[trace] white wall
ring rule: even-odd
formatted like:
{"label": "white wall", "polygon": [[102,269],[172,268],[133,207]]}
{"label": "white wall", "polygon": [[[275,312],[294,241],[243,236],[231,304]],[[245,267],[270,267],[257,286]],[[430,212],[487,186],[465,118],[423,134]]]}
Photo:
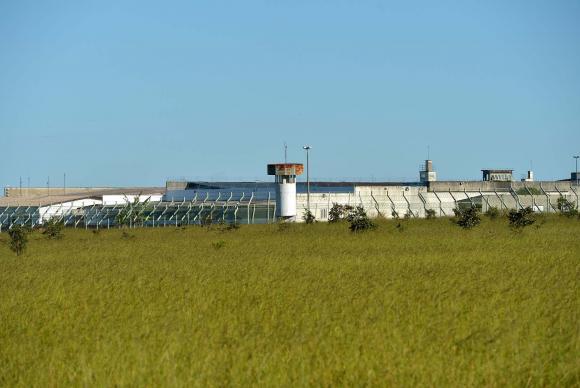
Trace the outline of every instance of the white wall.
{"label": "white wall", "polygon": [[[428,192],[426,186],[356,186],[354,193],[310,193],[310,206],[311,210],[318,221],[328,221],[328,212],[334,203],[353,206],[362,205],[370,217],[381,216],[387,218],[393,218],[393,211],[397,212],[399,217],[404,217],[407,213],[413,217],[425,217],[425,208],[434,210],[437,216],[453,216],[453,210],[456,206],[456,201],[479,197],[479,192],[470,192],[436,193]],[[303,222],[302,217],[307,206],[307,194],[301,193],[297,195],[297,222]]]}
{"label": "white wall", "polygon": [[102,200],[103,205],[119,205],[126,204],[134,202],[136,198],[139,198],[139,202],[145,202],[148,198],[150,202],[158,202],[162,200],[163,194],[154,194],[152,195],[103,195]]}

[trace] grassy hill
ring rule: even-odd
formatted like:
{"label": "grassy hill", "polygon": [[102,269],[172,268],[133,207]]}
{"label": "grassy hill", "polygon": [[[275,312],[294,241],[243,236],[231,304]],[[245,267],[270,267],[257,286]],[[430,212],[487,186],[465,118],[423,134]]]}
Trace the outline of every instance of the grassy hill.
{"label": "grassy hill", "polygon": [[354,235],[345,225],[255,225],[232,231],[196,227],[92,231],[66,230],[62,240],[48,240],[38,232],[32,233],[26,254],[16,257],[8,248],[8,235],[0,234],[0,386],[124,385],[181,386],[267,385],[272,386],[342,386],[346,385],[427,386],[571,386],[580,384],[579,342],[580,280],[580,221],[549,216],[518,233],[511,230],[505,220],[485,221],[477,229],[465,231],[445,219],[400,221],[383,221],[377,230]]}

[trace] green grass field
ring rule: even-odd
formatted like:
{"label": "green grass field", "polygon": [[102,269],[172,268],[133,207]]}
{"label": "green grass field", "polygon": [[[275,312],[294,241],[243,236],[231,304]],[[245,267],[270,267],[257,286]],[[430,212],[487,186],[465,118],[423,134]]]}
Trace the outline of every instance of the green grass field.
{"label": "green grass field", "polygon": [[505,220],[487,221],[472,231],[463,230],[446,219],[405,221],[402,232],[395,222],[382,222],[376,231],[353,235],[345,225],[292,225],[285,231],[274,225],[243,226],[237,231],[206,230],[199,227],[142,229],[102,231],[66,230],[62,240],[53,241],[36,232],[31,235],[27,252],[18,258],[8,248],[6,233],[0,236],[0,386],[244,386],[249,385],[276,386],[580,386],[580,221],[550,216],[519,233],[510,230]]}

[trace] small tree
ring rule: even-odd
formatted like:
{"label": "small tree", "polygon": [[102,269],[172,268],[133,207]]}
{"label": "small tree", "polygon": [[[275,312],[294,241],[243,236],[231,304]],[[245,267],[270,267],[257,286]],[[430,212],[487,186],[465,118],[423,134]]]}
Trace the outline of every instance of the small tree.
{"label": "small tree", "polygon": [[470,229],[478,225],[481,220],[478,208],[474,206],[465,209],[459,208],[455,208],[454,211],[456,219],[455,221],[457,225],[458,225],[465,229]]}
{"label": "small tree", "polygon": [[366,212],[363,207],[359,205],[348,216],[348,220],[350,224],[350,230],[353,232],[360,232],[375,229],[376,225],[368,216]]}
{"label": "small tree", "polygon": [[306,224],[312,224],[316,222],[315,216],[314,215],[311,211],[310,209],[305,209],[305,211],[302,217]]}
{"label": "small tree", "polygon": [[577,215],[578,215],[578,211],[576,208],[575,204],[571,201],[562,196],[558,198],[557,203],[557,208],[561,214],[562,215],[568,217],[573,217]]}
{"label": "small tree", "polygon": [[510,226],[517,229],[521,229],[525,227],[534,224],[535,220],[533,213],[533,209],[531,207],[527,207],[519,210],[510,210],[508,214],[508,218]]}
{"label": "small tree", "polygon": [[15,225],[9,230],[10,244],[10,249],[18,256],[22,254],[26,248],[28,240],[27,234],[28,234],[27,229],[19,225]]}
{"label": "small tree", "polygon": [[342,205],[334,202],[329,212],[328,222],[333,223],[343,221],[347,219],[349,214],[355,209],[349,205]]}
{"label": "small tree", "polygon": [[44,225],[44,229],[42,233],[49,239],[58,239],[62,238],[62,234],[64,227],[64,221],[60,220],[55,217],[53,217],[46,221]]}

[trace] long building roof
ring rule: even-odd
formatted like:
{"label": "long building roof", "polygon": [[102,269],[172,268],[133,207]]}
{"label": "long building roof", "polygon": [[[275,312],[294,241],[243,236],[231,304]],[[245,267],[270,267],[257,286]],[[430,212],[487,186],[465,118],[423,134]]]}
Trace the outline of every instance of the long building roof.
{"label": "long building roof", "polygon": [[4,197],[0,197],[0,207],[15,206],[42,206],[85,199],[96,199],[100,200],[105,195],[144,195],[163,194],[166,188],[158,187],[127,187],[123,188],[90,189],[80,192],[57,195],[36,195],[26,196]]}

